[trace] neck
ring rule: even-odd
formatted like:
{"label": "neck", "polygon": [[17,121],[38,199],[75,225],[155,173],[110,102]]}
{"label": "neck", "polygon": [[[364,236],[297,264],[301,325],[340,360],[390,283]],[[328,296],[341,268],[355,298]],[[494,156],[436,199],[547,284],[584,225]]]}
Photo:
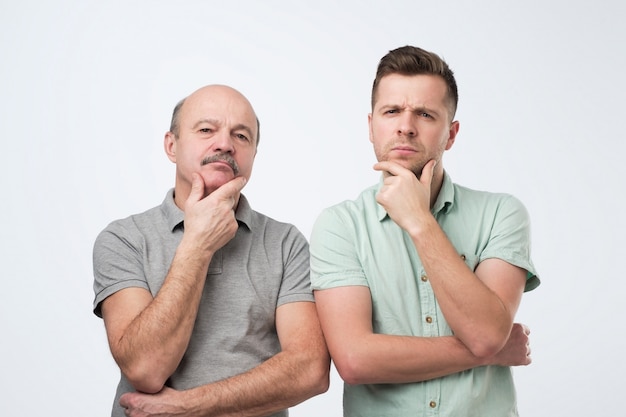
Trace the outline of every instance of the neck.
{"label": "neck", "polygon": [[430,189],[430,208],[432,208],[435,204],[443,184],[444,173],[443,166],[437,166],[434,171]]}

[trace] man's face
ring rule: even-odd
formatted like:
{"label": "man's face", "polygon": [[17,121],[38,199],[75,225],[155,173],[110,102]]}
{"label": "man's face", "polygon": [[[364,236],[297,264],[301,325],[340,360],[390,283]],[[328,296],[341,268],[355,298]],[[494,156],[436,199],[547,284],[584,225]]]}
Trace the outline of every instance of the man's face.
{"label": "man's face", "polygon": [[258,135],[256,116],[250,104],[239,92],[224,86],[208,86],[197,91],[188,97],[180,110],[178,120],[179,132],[177,137],[170,133],[166,134],[165,143],[166,152],[171,161],[176,163],[176,192],[187,195],[190,189],[192,173],[197,172],[204,178],[206,196],[222,185],[238,176],[250,178],[256,151],[256,142]]}
{"label": "man's face", "polygon": [[407,75],[391,74],[381,78],[377,91],[377,99],[372,112],[368,117],[370,139],[378,161],[393,161],[412,171],[419,177],[425,164],[432,159],[440,162],[443,152],[452,146],[458,129],[458,122],[452,122],[446,99],[447,88],[443,79],[437,76],[427,75]]}

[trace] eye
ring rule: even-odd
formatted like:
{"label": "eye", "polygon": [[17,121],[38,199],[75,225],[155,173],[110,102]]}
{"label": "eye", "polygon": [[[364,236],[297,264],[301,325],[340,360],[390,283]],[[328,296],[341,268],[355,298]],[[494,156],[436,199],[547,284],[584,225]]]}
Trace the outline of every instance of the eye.
{"label": "eye", "polygon": [[213,132],[213,129],[206,127],[205,128],[201,128],[200,127],[199,132],[204,133],[209,133]]}
{"label": "eye", "polygon": [[434,118],[429,113],[425,112],[421,112],[420,115],[421,117],[428,118]]}
{"label": "eye", "polygon": [[238,133],[239,134],[235,134],[236,137],[241,140],[245,141],[249,141],[249,139],[246,135]]}

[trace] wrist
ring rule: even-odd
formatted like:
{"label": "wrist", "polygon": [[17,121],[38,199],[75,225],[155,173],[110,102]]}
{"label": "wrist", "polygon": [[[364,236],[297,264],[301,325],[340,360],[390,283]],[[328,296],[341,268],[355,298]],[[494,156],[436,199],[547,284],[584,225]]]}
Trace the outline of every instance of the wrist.
{"label": "wrist", "polygon": [[209,246],[205,244],[201,238],[194,236],[190,234],[184,234],[182,239],[176,251],[185,256],[190,256],[201,259],[206,258],[211,259],[215,252],[215,250],[212,250]]}
{"label": "wrist", "polygon": [[438,228],[439,226],[434,217],[430,212],[426,214],[418,216],[414,223],[406,230],[414,240],[421,240],[430,235],[432,235],[433,228]]}
{"label": "wrist", "polygon": [[180,400],[185,409],[184,415],[188,417],[201,417],[211,415],[211,408],[210,404],[205,404],[206,401],[211,398],[209,395],[203,395],[202,391],[204,386],[199,387],[187,390],[181,392]]}

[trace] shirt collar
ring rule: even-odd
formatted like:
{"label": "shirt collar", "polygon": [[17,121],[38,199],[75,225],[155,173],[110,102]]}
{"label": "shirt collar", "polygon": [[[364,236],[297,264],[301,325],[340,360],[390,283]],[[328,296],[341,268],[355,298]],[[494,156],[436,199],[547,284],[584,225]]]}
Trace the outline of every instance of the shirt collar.
{"label": "shirt collar", "polygon": [[431,211],[434,215],[440,212],[447,214],[453,205],[454,201],[454,186],[450,177],[444,169],[444,175],[443,179],[442,186],[439,193],[435,203]]}
{"label": "shirt collar", "polygon": [[[444,214],[448,212],[453,204],[454,200],[454,187],[450,177],[444,169],[444,175],[441,189],[438,195],[435,203],[431,211],[434,215],[442,211]],[[383,221],[388,215],[384,208],[378,203],[376,209],[377,216],[379,221]],[[376,190],[376,195],[383,185],[384,177],[382,174]]]}
{"label": "shirt collar", "polygon": [[177,227],[182,225],[184,218],[184,212],[175,205],[174,198],[174,188],[171,188],[166,194],[165,198],[161,206],[161,210],[164,216],[169,229],[172,233]]}
{"label": "shirt collar", "polygon": [[[174,203],[174,187],[168,191],[162,204],[161,209],[165,218],[170,231],[174,231],[178,227],[182,227],[184,219],[184,212]],[[238,222],[244,224],[249,229],[251,228],[252,220],[252,210],[248,201],[244,195],[240,194],[238,206],[235,215]]]}

